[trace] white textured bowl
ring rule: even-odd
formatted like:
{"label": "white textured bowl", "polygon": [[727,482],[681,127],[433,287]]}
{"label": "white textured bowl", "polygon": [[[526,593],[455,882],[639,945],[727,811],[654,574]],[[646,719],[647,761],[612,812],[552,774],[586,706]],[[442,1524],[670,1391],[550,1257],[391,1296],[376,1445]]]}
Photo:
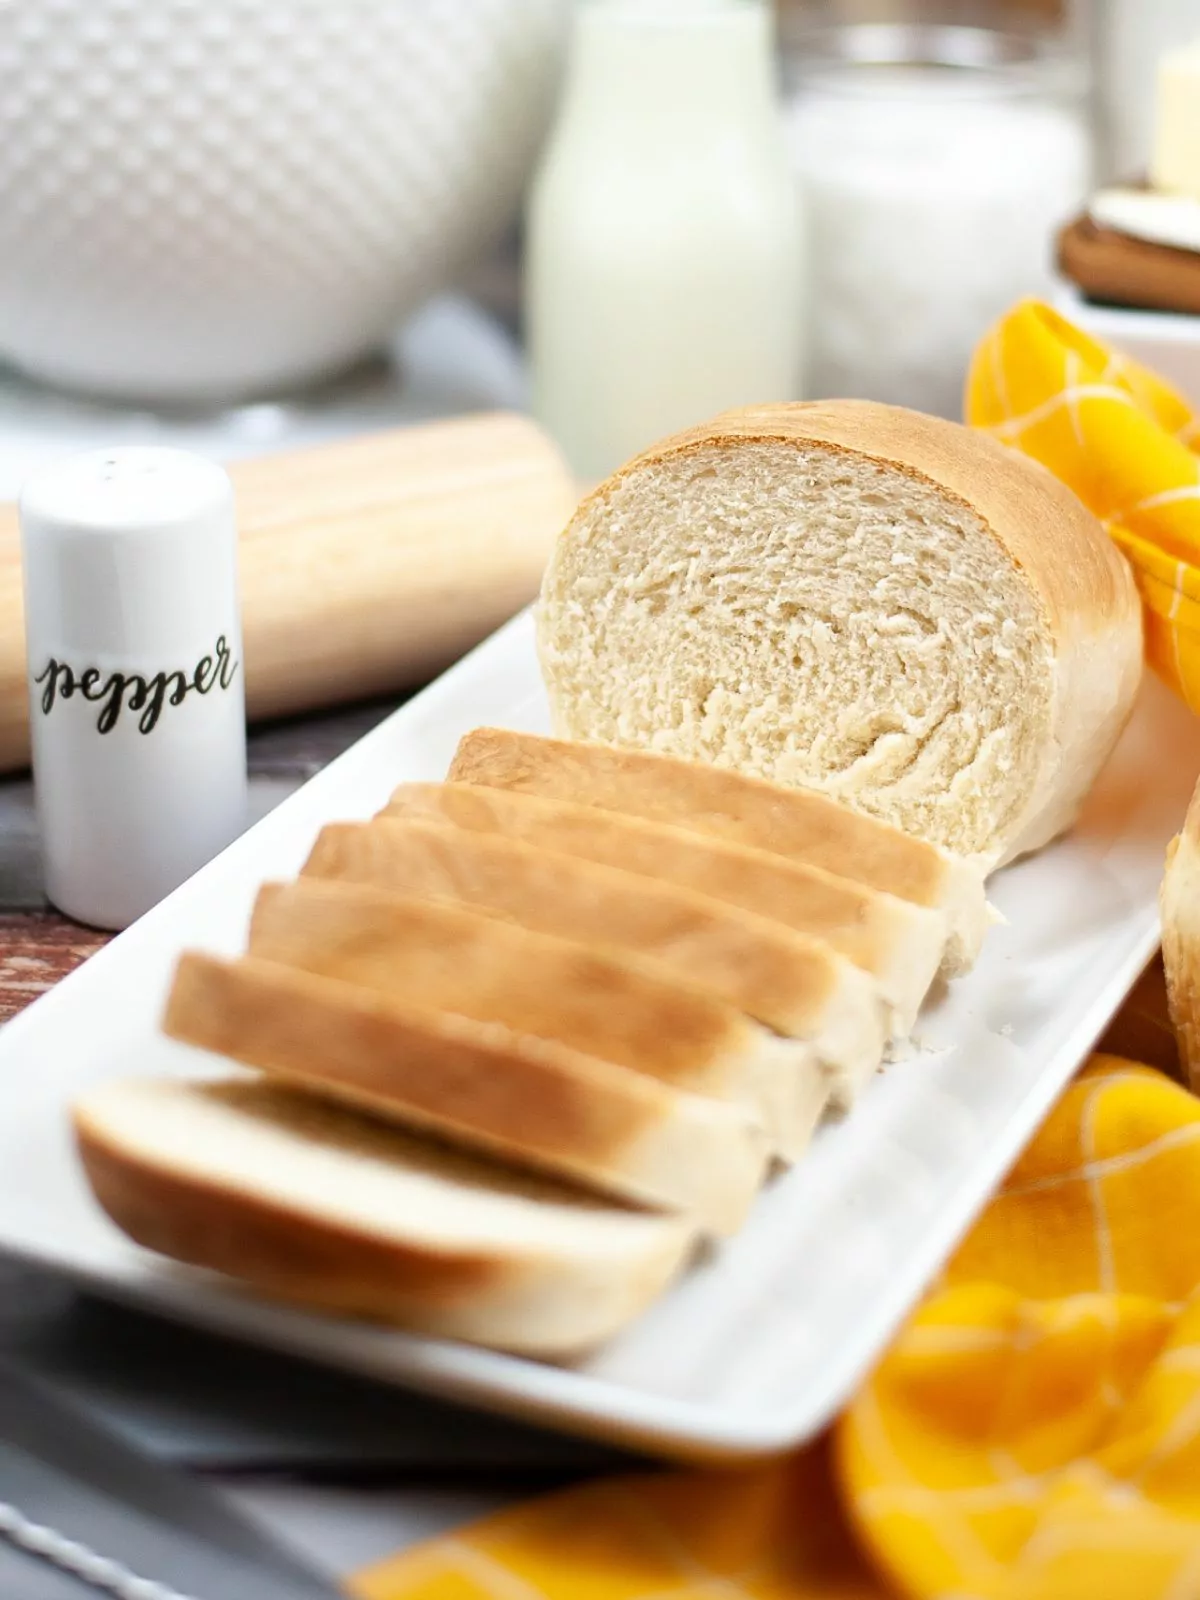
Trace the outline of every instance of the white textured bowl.
{"label": "white textured bowl", "polygon": [[224,398],[296,384],[351,362],[488,244],[513,214],[553,103],[566,15],[565,0],[5,0],[0,14],[0,356],[51,382],[129,398],[172,400]]}

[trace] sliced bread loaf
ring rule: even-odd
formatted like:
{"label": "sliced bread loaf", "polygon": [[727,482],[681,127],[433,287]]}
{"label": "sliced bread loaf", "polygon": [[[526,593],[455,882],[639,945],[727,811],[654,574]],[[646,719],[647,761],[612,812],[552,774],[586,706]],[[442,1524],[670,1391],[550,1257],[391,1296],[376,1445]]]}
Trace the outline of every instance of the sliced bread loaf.
{"label": "sliced bread loaf", "polygon": [[982,873],[974,866],[874,818],[861,815],[816,790],[790,789],[730,770],[657,753],[623,750],[483,727],[463,736],[451,765],[449,780],[576,802],[660,822],[811,865],[942,914],[946,917],[948,969],[961,970],[975,958],[986,931],[988,916]]}
{"label": "sliced bread loaf", "polygon": [[265,885],[257,899],[251,922],[250,955],[373,989],[395,998],[489,1022],[643,1072],[691,1092],[741,1102],[762,1118],[780,1154],[792,1160],[805,1149],[827,1092],[821,1068],[806,1044],[778,1037],[719,1000],[623,957],[553,937],[450,903],[416,899],[345,881],[306,877],[294,883]]}
{"label": "sliced bread loaf", "polygon": [[880,1063],[886,1031],[886,1010],[871,979],[823,945],[728,905],[660,881],[529,846],[510,838],[467,831],[440,823],[383,818],[367,824],[330,825],[322,831],[303,870],[306,875],[362,882],[411,896],[451,900],[545,933],[632,955],[681,982],[704,990],[787,1036],[807,1041],[832,1075],[831,1086],[843,1101],[849,1100]]}
{"label": "sliced bread loaf", "polygon": [[769,1141],[760,1121],[740,1107],[684,1092],[651,1077],[512,1030],[385,997],[373,991],[251,957],[231,960],[190,952],[181,958],[162,1025],[168,1036],[256,1068],[387,1120],[441,1134],[457,1143],[574,1180],[621,1198],[691,1215],[715,1233],[731,1232],[743,1221],[770,1161]]}
{"label": "sliced bread loaf", "polygon": [[669,882],[781,923],[806,937],[819,939],[871,976],[893,1011],[892,1033],[906,1035],[940,966],[946,940],[946,918],[942,912],[923,908],[810,865],[786,861],[766,852],[665,824],[565,800],[462,783],[411,784],[396,789],[383,815],[441,821],[463,828],[502,835],[525,843]]}
{"label": "sliced bread loaf", "polygon": [[784,784],[818,788],[907,832],[991,867],[1050,840],[1069,825],[1128,717],[1141,672],[1141,610],[1129,568],[1098,520],[1044,468],[976,430],[901,409],[856,401],[751,406],[664,440],[622,468],[583,501],[550,556],[539,604],[539,648],[556,732],[564,736],[702,760]]}
{"label": "sliced bread loaf", "polygon": [[1190,1087],[1200,1093],[1200,785],[1189,806],[1182,832],[1169,845],[1160,898],[1162,950],[1170,1017],[1175,1033],[1179,1059]]}
{"label": "sliced bread loaf", "polygon": [[695,1235],[685,1220],[608,1206],[574,1190],[467,1156],[269,1084],[253,1081],[123,1080],[90,1091],[73,1111],[79,1149],[92,1190],[113,1221],[138,1243],[180,1261],[229,1274],[277,1297],[322,1311],[366,1316],[424,1332],[542,1357],[574,1356],[609,1337],[640,1312],[686,1262]]}

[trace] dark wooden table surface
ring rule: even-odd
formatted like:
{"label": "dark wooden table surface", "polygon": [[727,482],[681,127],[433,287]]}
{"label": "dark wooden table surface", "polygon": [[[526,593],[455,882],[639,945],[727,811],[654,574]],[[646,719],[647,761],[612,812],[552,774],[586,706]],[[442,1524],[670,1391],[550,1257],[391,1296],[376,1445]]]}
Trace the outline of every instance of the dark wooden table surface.
{"label": "dark wooden table surface", "polygon": [[[105,943],[109,935],[70,922],[47,905],[43,890],[32,786],[27,776],[0,781],[0,1023],[15,1014]],[[251,816],[261,816],[391,712],[403,697],[264,727],[250,734]]]}

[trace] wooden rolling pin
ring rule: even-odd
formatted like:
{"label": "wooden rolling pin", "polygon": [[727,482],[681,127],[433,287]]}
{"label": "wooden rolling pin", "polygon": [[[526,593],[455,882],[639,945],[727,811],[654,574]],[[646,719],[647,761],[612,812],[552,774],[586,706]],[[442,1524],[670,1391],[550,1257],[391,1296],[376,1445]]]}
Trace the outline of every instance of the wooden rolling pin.
{"label": "wooden rolling pin", "polygon": [[[493,413],[417,426],[232,464],[237,505],[247,698],[251,719],[305,711],[403,688],[430,677],[507,619],[535,594],[551,543],[575,507],[576,489],[557,451],[531,421],[515,415]],[[19,769],[28,761],[28,712],[18,527],[15,508],[0,505],[0,771]]]}

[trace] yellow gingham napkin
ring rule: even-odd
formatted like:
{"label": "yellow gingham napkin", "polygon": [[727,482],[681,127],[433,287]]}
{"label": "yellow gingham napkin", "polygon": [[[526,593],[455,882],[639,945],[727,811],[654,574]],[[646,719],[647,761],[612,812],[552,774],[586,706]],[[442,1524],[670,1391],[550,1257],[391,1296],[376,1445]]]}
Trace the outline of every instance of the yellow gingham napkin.
{"label": "yellow gingham napkin", "polygon": [[1017,306],[982,340],[972,364],[966,391],[966,420],[1036,459],[1067,483],[1102,521],[1131,562],[1144,603],[1147,660],[1194,710],[1200,710],[1200,455],[1200,423],[1179,394],[1152,373],[1089,337],[1046,305],[1031,300]]}
{"label": "yellow gingham napkin", "polygon": [[961,1600],[1195,1600],[1200,1594],[1200,1103],[1158,1070],[1097,1056],[1058,1105],[949,1266],[941,1283],[824,1442],[750,1473],[667,1472],[609,1479],[520,1506],[358,1574],[352,1588],[364,1600],[881,1600],[891,1594]]}

